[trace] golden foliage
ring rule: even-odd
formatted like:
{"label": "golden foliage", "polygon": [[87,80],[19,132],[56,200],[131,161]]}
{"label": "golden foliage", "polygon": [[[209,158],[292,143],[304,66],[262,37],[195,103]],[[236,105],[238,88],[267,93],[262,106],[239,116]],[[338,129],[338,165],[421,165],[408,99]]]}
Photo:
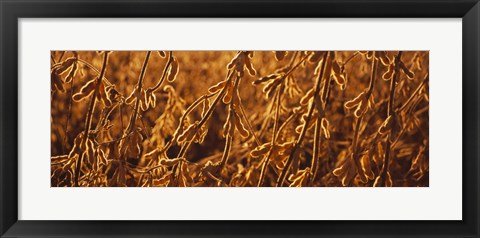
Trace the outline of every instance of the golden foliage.
{"label": "golden foliage", "polygon": [[428,186],[429,108],[428,85],[429,53],[424,51],[257,51],[222,51],[187,52],[177,51],[135,52],[52,51],[51,56],[51,186],[136,186],[153,187],[176,186],[180,187],[209,186],[239,187],[244,186],[278,186],[301,187],[332,186]]}

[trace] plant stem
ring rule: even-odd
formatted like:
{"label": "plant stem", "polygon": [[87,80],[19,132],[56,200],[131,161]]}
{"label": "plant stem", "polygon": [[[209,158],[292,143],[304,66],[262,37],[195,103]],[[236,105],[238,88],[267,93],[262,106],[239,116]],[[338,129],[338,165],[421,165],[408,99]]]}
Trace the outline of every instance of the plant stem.
{"label": "plant stem", "polygon": [[[83,136],[82,145],[85,145],[89,135],[88,134],[90,130],[92,121],[92,116],[93,114],[97,96],[99,88],[99,86],[105,73],[106,68],[108,60],[108,56],[109,54],[108,52],[104,52],[104,58],[102,68],[100,74],[97,79],[96,85],[92,98],[91,97],[89,108],[87,112],[87,117],[86,119],[84,132]],[[78,181],[79,179],[82,162],[85,153],[81,153],[76,163],[76,166],[74,180],[75,186],[78,187]]]}
{"label": "plant stem", "polygon": [[[196,134],[198,131],[198,129],[202,127],[210,117],[213,113],[216,106],[220,101],[225,94],[227,89],[230,82],[227,82],[221,91],[214,94],[212,95],[217,95],[217,96],[214,101],[198,124],[194,131],[188,133],[192,133]],[[185,142],[185,143],[180,150],[177,156],[177,158],[184,158],[185,155],[191,145],[193,141],[193,139],[191,140]],[[173,179],[173,184],[177,183],[178,176],[177,175],[178,165],[174,166],[172,175],[174,176]],[[227,81],[231,81],[233,77],[234,73],[234,70],[229,70],[227,73],[226,79]],[[182,124],[178,125],[182,127]]]}
{"label": "plant stem", "polygon": [[[220,101],[221,99],[225,94],[228,87],[228,82],[226,85],[218,95],[210,107],[205,114],[205,116],[201,119],[196,128],[192,133],[196,134],[198,131],[198,129],[202,127],[210,117],[213,113],[216,106]],[[184,142],[186,143],[181,149],[177,157],[178,158],[183,158],[186,153],[188,150],[193,140],[189,140],[191,141]],[[227,80],[232,80],[233,72],[232,70],[231,72],[229,72]]]}
{"label": "plant stem", "polygon": [[[233,141],[233,137],[229,135],[227,135],[224,149],[220,163],[219,167],[219,171],[221,174],[221,172],[224,168],[228,159],[229,155],[230,155],[231,147]],[[233,124],[232,126],[234,126]]]}
{"label": "plant stem", "polygon": [[359,53],[357,50],[355,53],[345,60],[346,61],[342,63],[343,66],[347,64],[348,62],[354,58],[355,58],[355,56],[359,55]]}
{"label": "plant stem", "polygon": [[272,151],[276,145],[276,139],[278,134],[276,133],[278,129],[279,114],[281,101],[281,94],[283,90],[283,84],[282,86],[278,91],[277,89],[276,100],[275,117],[271,143],[271,147],[263,163],[257,187],[261,186],[265,176],[265,172],[271,156],[272,155]]}
{"label": "plant stem", "polygon": [[62,51],[62,52],[58,60],[56,61],[59,62],[60,62],[65,54],[66,52],[67,51]]}
{"label": "plant stem", "polygon": [[168,56],[168,60],[166,66],[164,68],[161,78],[157,84],[154,87],[150,88],[150,90],[155,91],[161,86],[165,79],[166,75],[168,71],[168,69],[173,60],[173,58],[172,51],[169,51]]}
{"label": "plant stem", "polygon": [[[148,65],[148,61],[151,53],[151,51],[148,51],[145,58],[141,71],[138,83],[136,88],[137,92],[136,92],[138,96],[139,94],[140,96],[143,85],[143,81],[146,69]],[[127,127],[126,134],[128,134],[132,132],[133,131],[138,112],[140,102],[140,98],[137,97],[135,104],[134,110],[132,115],[130,119],[129,125]]]}
{"label": "plant stem", "polygon": [[353,138],[352,143],[352,152],[355,156],[353,157],[356,158],[356,155],[358,151],[358,138],[360,126],[361,122],[363,117],[358,117],[360,118],[356,118],[356,121],[355,125]]}
{"label": "plant stem", "polygon": [[[330,94],[330,91],[332,79],[328,76],[327,76],[323,85],[322,92],[321,100],[317,100],[323,102],[319,105],[317,105],[318,113],[317,119],[315,123],[314,133],[313,150],[311,166],[312,177],[311,175],[309,183],[313,184],[315,180],[318,169],[320,157],[321,137],[322,133],[321,128],[321,122],[325,116],[325,112],[326,106],[328,102],[328,98]],[[331,52],[332,61],[335,57],[335,52]]]}
{"label": "plant stem", "polygon": [[[100,74],[100,72],[96,67],[92,65],[88,62],[84,60],[77,57],[77,59],[76,57],[77,63],[81,63],[85,66],[99,74]],[[109,86],[114,85],[109,81],[108,80],[104,75],[103,77],[104,82],[103,80],[103,82],[107,84]]]}
{"label": "plant stem", "polygon": [[429,74],[427,73],[424,78],[422,82],[421,83],[412,94],[402,106],[395,111],[401,111],[405,109],[408,105],[414,99],[417,94],[428,81],[429,79]]}
{"label": "plant stem", "polygon": [[303,128],[291,152],[284,168],[279,177],[277,181],[277,186],[283,186],[286,177],[291,165],[297,156],[298,150],[304,138],[314,110],[316,101],[320,103],[319,97],[320,87],[321,82],[323,78],[326,66],[326,62],[331,52],[327,52],[323,58],[321,71],[318,77],[315,85],[314,98],[310,104],[310,105],[305,123]]}
{"label": "plant stem", "polygon": [[368,90],[366,96],[368,101],[373,91],[376,80],[376,73],[378,65],[378,61],[379,60],[375,59],[375,53],[374,51],[372,58],[372,63],[371,76],[370,78]]}
{"label": "plant stem", "polygon": [[276,138],[278,137],[279,133],[277,133],[279,125],[278,126],[279,120],[279,116],[281,101],[281,94],[284,88],[284,79],[289,75],[307,59],[311,54],[311,53],[306,54],[298,63],[294,65],[295,60],[298,52],[296,52],[292,59],[290,63],[289,70],[283,76],[283,77],[280,88],[278,89],[276,93],[277,93],[276,98],[274,104],[276,104],[275,111],[275,118],[273,131],[272,135],[271,148],[263,162],[262,168],[260,173],[260,177],[258,182],[257,187],[260,187],[262,184],[265,176],[265,172],[272,154],[271,152],[275,146]]}
{"label": "plant stem", "polygon": [[[390,90],[389,101],[387,111],[387,119],[389,116],[393,116],[394,97],[395,93],[395,86],[399,71],[399,67],[401,60],[402,51],[399,51],[399,52],[395,58],[395,67],[393,76],[390,82]],[[387,135],[385,149],[385,156],[381,177],[381,186],[386,186],[386,177],[389,169],[390,155],[390,149],[391,142],[390,144],[391,130]]]}
{"label": "plant stem", "polygon": [[252,134],[253,137],[258,147],[259,146],[261,145],[260,141],[255,133],[251,124],[248,117],[247,116],[244,108],[243,105],[241,98],[238,95],[238,103],[242,117],[243,117],[246,123],[248,128]]}
{"label": "plant stem", "polygon": [[[196,127],[194,131],[188,133],[197,134],[199,129],[204,125],[213,113],[216,106],[220,101],[226,93],[228,87],[231,82],[227,82],[212,104],[205,114],[205,115],[200,121]],[[177,158],[184,158],[186,153],[190,147],[194,139],[185,142],[185,143],[178,153]],[[221,164],[226,162],[229,152],[231,148],[231,143],[227,135],[226,143],[222,157]],[[180,167],[182,162],[173,167],[174,172],[172,174],[174,177],[173,181],[176,185],[178,181],[177,171],[178,173],[178,167]],[[227,81],[231,81],[234,75],[234,70],[227,72]],[[234,98],[232,94],[232,102]],[[239,79],[237,76],[237,82]],[[236,91],[234,90],[233,94]]]}
{"label": "plant stem", "polygon": [[161,152],[167,151],[175,142],[177,139],[180,133],[180,128],[182,128],[184,124],[184,122],[186,118],[202,101],[207,99],[218,94],[218,91],[217,93],[207,94],[209,95],[204,95],[196,100],[187,108],[183,114],[180,119],[179,125],[174,135],[160,151]]}
{"label": "plant stem", "polygon": [[313,149],[312,160],[311,164],[312,174],[310,183],[313,184],[314,180],[315,180],[318,169],[320,153],[321,139],[321,123],[322,117],[318,116],[315,124],[314,133]]}
{"label": "plant stem", "polygon": [[[219,172],[221,175],[221,172],[224,168],[230,154],[231,147],[233,140],[233,135],[230,135],[230,133],[227,133],[225,146],[221,161],[220,160]],[[241,79],[239,75],[237,77],[234,84],[234,88],[232,94],[232,98],[228,105],[229,106],[230,120],[234,118],[236,119],[233,120],[239,120],[240,118],[235,118],[234,105],[235,99],[235,94],[237,94],[238,86]],[[235,127],[235,123],[231,123],[232,121],[229,121],[231,127]]]}
{"label": "plant stem", "polygon": [[74,78],[76,77],[72,77],[70,84],[70,91],[68,101],[68,106],[67,119],[65,127],[65,134],[63,144],[63,148],[67,147],[66,146],[68,135],[68,127],[70,122],[72,103],[72,99],[74,88]]}

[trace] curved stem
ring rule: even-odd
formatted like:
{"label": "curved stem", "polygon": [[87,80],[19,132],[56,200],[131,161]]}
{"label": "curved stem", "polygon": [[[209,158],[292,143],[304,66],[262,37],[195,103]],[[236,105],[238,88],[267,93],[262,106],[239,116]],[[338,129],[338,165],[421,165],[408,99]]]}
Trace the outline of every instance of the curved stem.
{"label": "curved stem", "polygon": [[315,180],[318,169],[319,162],[320,156],[321,136],[321,123],[322,117],[318,116],[315,124],[314,133],[313,152],[311,166],[312,172],[311,181],[310,181],[312,185]]}
{"label": "curved stem", "polygon": [[[92,120],[92,116],[93,114],[99,87],[101,81],[105,73],[106,68],[108,60],[108,56],[109,54],[108,52],[104,52],[104,58],[102,68],[99,76],[98,77],[95,89],[92,98],[91,97],[89,108],[87,112],[87,115],[83,137],[82,144],[86,144],[86,142],[88,138],[88,132],[90,131]],[[74,180],[75,186],[77,186],[78,188],[78,184],[82,162],[85,153],[81,153],[76,163],[76,166]]]}
{"label": "curved stem", "polygon": [[159,90],[158,89],[163,83],[166,77],[166,75],[168,71],[168,69],[173,60],[173,58],[172,51],[169,51],[167,64],[166,65],[164,68],[161,78],[157,84],[153,87],[149,89],[153,91]]}
{"label": "curved stem", "polygon": [[[358,150],[358,140],[360,125],[363,118],[364,117],[358,117],[360,118],[356,118],[356,120],[354,132],[352,143],[352,153],[355,155],[357,154]],[[355,157],[357,156],[353,156]]]}
{"label": "curved stem", "polygon": [[[88,62],[82,59],[78,58],[76,58],[77,62],[81,63],[97,73],[100,74],[100,72],[96,67],[92,65]],[[108,80],[108,79],[103,76],[102,78],[107,84],[109,86],[114,85],[109,81]]]}
{"label": "curved stem", "polygon": [[265,172],[271,156],[272,152],[272,151],[276,145],[276,139],[278,134],[276,133],[278,129],[279,114],[281,101],[281,94],[283,86],[277,91],[276,100],[275,117],[271,143],[271,147],[264,161],[263,162],[257,187],[260,187],[262,184],[265,176]]}
{"label": "curved stem", "polygon": [[[390,82],[390,90],[389,101],[387,111],[387,119],[389,116],[393,116],[394,97],[395,95],[395,86],[396,82],[399,72],[399,66],[401,61],[402,51],[399,51],[399,52],[395,58],[395,67],[393,76]],[[386,186],[386,178],[389,168],[391,144],[390,142],[391,132],[389,132],[386,139],[384,165],[383,163],[381,178],[382,178],[380,186]]]}
{"label": "curved stem", "polygon": [[68,106],[67,119],[65,127],[65,134],[63,144],[63,148],[65,148],[67,143],[68,133],[69,132],[68,129],[70,121],[72,105],[72,99],[74,88],[74,78],[76,77],[72,77],[70,84],[70,91],[68,101]]}
{"label": "curved stem", "polygon": [[326,61],[330,55],[330,52],[327,52],[324,56],[322,63],[322,68],[315,85],[314,98],[310,104],[307,116],[304,126],[291,152],[284,168],[279,177],[277,181],[277,186],[283,186],[286,177],[291,165],[297,156],[298,150],[304,138],[313,113],[315,107],[315,103],[321,103],[319,96],[321,82],[324,77],[324,74],[326,66]]}
{"label": "curved stem", "polygon": [[63,59],[64,54],[65,56],[66,51],[62,51],[62,52],[58,60],[56,61],[59,62]]}
{"label": "curved stem", "polygon": [[401,111],[403,110],[410,104],[417,94],[428,81],[429,79],[429,74],[427,73],[424,78],[422,82],[421,83],[407,100],[400,108],[396,109],[396,111]]}
{"label": "curved stem", "polygon": [[[140,96],[143,85],[143,81],[148,63],[149,58],[151,54],[151,51],[148,51],[145,58],[141,71],[136,89],[137,90],[136,94]],[[135,122],[137,117],[140,102],[140,98],[137,97],[136,100],[134,110],[132,115],[130,119],[129,125],[127,126],[126,133],[127,134],[131,133],[133,131]]]}
{"label": "curved stem", "polygon": [[[223,153],[219,168],[219,174],[223,170],[230,154],[231,147],[233,140],[233,136],[228,133],[227,133],[225,145],[224,149],[224,153]],[[230,116],[230,123],[229,121],[231,127],[235,127],[234,123],[231,123],[233,118],[235,118],[234,113],[235,115],[234,109],[235,99],[236,97],[232,95],[232,98],[228,105],[229,106]],[[237,77],[234,84],[234,88],[232,93],[236,94],[237,93],[238,87],[240,80],[240,76],[237,76]],[[237,120],[240,118],[237,118],[233,120]]]}
{"label": "curved stem", "polygon": [[253,137],[257,145],[258,146],[262,145],[261,144],[259,139],[255,133],[251,124],[247,116],[241,99],[237,93],[238,99],[238,103],[240,110],[241,114],[245,121],[249,130]]}
{"label": "curved stem", "polygon": [[[218,95],[210,107],[205,114],[205,115],[198,124],[196,128],[192,133],[196,134],[198,131],[198,129],[202,127],[210,117],[213,113],[216,106],[220,101],[221,99],[225,94],[228,87],[228,82],[226,85]],[[191,145],[191,144],[193,140],[192,140],[185,142],[185,145],[183,146],[178,154],[177,158],[183,158],[183,157],[186,153]],[[229,75],[227,79],[227,80],[231,80],[231,78],[233,75],[233,70]]]}
{"label": "curved stem", "polygon": [[207,99],[218,94],[218,92],[210,94],[207,95],[204,95],[196,100],[187,108],[183,114],[180,119],[179,126],[178,126],[174,135],[160,151],[163,152],[168,150],[174,143],[177,139],[180,133],[179,132],[180,130],[183,126],[186,118],[202,101]]}
{"label": "curved stem", "polygon": [[345,60],[346,61],[342,63],[343,66],[347,64],[347,63],[358,55],[359,55],[359,53],[357,50],[355,53]]}

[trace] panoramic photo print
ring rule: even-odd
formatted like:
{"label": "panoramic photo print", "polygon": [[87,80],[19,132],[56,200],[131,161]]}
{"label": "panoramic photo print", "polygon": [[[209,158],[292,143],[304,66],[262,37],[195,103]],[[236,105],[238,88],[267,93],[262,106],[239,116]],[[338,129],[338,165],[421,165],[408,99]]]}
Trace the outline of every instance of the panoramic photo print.
{"label": "panoramic photo print", "polygon": [[429,187],[429,51],[51,51],[51,162],[51,187]]}

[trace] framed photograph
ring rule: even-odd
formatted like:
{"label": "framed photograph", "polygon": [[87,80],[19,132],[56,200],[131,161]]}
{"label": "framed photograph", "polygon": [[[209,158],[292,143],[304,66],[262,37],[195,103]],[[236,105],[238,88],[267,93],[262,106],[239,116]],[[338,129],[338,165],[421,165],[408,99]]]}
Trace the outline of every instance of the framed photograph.
{"label": "framed photograph", "polygon": [[479,106],[480,6],[477,0],[353,1],[341,0],[273,1],[104,1],[64,0],[12,1],[0,0],[1,21],[0,136],[0,237],[101,237],[105,236],[214,237],[479,237]]}

